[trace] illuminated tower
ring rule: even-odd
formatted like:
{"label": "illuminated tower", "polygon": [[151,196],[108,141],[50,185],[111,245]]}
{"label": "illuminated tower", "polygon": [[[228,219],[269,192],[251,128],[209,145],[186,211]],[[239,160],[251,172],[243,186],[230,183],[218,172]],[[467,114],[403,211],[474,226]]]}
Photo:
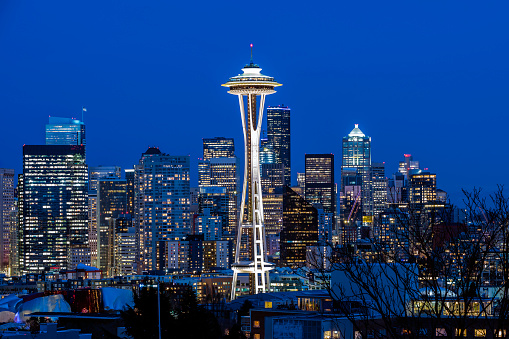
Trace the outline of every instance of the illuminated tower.
{"label": "illuminated tower", "polygon": [[[240,215],[238,224],[235,257],[235,262],[232,266],[234,273],[233,277],[231,298],[235,300],[237,277],[238,273],[251,273],[251,289],[254,294],[267,292],[269,285],[268,272],[274,266],[266,260],[266,241],[265,234],[259,159],[260,141],[260,135],[263,117],[263,112],[266,95],[275,93],[274,88],[281,85],[274,81],[274,78],[261,74],[261,68],[252,62],[252,48],[251,50],[251,62],[242,69],[243,74],[230,78],[228,82],[222,85],[229,88],[228,93],[238,96],[245,144],[245,166]],[[247,96],[247,111],[244,104],[244,96]],[[242,243],[243,237],[248,239],[244,247]],[[257,96],[259,96],[258,113],[257,109]]]}

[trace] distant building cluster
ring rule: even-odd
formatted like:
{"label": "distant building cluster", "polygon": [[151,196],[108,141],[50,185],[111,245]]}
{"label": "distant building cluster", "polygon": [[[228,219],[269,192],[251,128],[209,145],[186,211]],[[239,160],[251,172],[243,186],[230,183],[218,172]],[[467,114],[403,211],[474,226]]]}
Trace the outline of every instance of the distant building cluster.
{"label": "distant building cluster", "polygon": [[[0,169],[1,211],[0,264],[3,271],[11,275],[29,274],[71,269],[80,263],[97,267],[108,277],[154,272],[198,274],[232,268],[240,203],[238,198],[242,189],[240,179],[241,162],[237,156],[233,137],[203,138],[203,156],[198,163],[198,187],[190,187],[190,156],[169,155],[154,147],[147,148],[133,168],[122,171],[118,166],[87,166],[85,124],[80,120],[51,117],[46,126],[46,145],[24,145],[23,150],[23,172],[16,177],[12,169]],[[267,107],[267,137],[261,139],[259,152],[267,255],[276,266],[296,268],[306,265],[306,253],[321,245],[353,246],[373,237],[395,241],[388,224],[394,214],[405,213],[410,209],[426,210],[447,207],[447,194],[437,188],[436,174],[420,167],[410,154],[406,154],[396,174],[386,177],[385,164],[372,162],[371,139],[356,126],[342,141],[341,176],[336,183],[334,154],[305,154],[305,172],[296,174],[297,186],[292,186],[291,177],[290,107],[282,106]]]}

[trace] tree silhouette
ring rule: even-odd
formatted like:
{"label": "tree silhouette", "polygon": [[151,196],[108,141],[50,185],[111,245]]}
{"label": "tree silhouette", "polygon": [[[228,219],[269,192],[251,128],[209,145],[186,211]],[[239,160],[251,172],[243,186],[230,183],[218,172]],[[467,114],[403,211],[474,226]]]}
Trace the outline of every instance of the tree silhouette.
{"label": "tree silhouette", "polygon": [[[198,304],[196,296],[190,287],[180,294],[164,289],[160,291],[161,319],[161,338],[203,339],[212,339],[221,337],[220,329],[216,318],[207,310]],[[127,334],[134,339],[145,339],[158,338],[158,316],[157,289],[153,288],[144,288],[134,295],[134,305],[121,312],[121,316],[124,322]]]}

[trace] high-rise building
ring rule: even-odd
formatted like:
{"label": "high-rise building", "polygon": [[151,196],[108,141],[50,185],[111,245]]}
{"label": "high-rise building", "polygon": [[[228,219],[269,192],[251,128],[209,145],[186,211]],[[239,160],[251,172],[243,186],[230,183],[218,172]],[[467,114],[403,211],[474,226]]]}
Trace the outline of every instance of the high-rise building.
{"label": "high-rise building", "polygon": [[267,135],[268,141],[273,147],[276,158],[276,163],[280,163],[283,164],[285,172],[285,185],[291,186],[291,164],[290,121],[290,108],[283,105],[277,106],[269,106],[267,109]]}
{"label": "high-rise building", "polygon": [[123,214],[114,220],[114,225],[112,237],[114,242],[113,247],[113,259],[112,264],[114,276],[121,275],[123,276],[128,275],[136,274],[136,253],[137,249],[136,232],[133,226],[131,214]]}
{"label": "high-rise building", "polygon": [[203,160],[209,160],[213,158],[230,158],[235,157],[234,138],[216,137],[214,138],[203,138]]}
{"label": "high-rise building", "polygon": [[342,170],[340,198],[340,217],[339,221],[340,227],[339,232],[341,245],[344,245],[353,243],[362,238],[363,229],[362,228],[362,201],[361,197],[362,187],[362,179],[355,168],[343,168]]}
{"label": "high-rise building", "polygon": [[[373,222],[373,203],[372,186],[371,163],[371,138],[367,136],[359,129],[357,123],[354,128],[342,141],[342,172],[355,169],[361,180],[361,208],[362,222],[363,226],[371,227]],[[349,211],[344,211],[343,214],[349,214]],[[340,190],[343,191],[343,186]]]}
{"label": "high-rise building", "polygon": [[290,187],[286,186],[285,189],[283,205],[283,227],[280,237],[280,247],[281,255],[280,257],[282,265],[290,267],[299,267],[306,265],[306,246],[316,246],[318,241],[318,213],[315,207],[305,199],[291,189]]}
{"label": "high-rise building", "polygon": [[41,272],[47,269],[70,269],[80,262],[90,265],[90,250],[88,242],[88,171],[85,162],[85,147],[80,145],[24,145],[23,150],[23,170],[22,205],[21,214],[22,237],[20,241],[20,268],[22,272],[29,273]]}
{"label": "high-rise building", "polygon": [[[98,254],[98,243],[99,237],[98,229],[97,203],[98,205],[97,196],[98,186],[99,180],[108,178],[115,179],[121,179],[121,168],[117,166],[96,166],[94,167],[89,167],[89,190],[88,195],[89,213],[89,242],[91,253],[91,264],[95,267],[99,267]],[[108,274],[107,270],[102,272]]]}
{"label": "high-rise building", "polygon": [[194,233],[205,233],[205,240],[221,240],[223,237],[223,229],[227,228],[228,226],[230,214],[230,196],[227,192],[225,187],[211,186],[207,187],[200,187],[198,195],[198,213],[196,217]]}
{"label": "high-rise building", "polygon": [[49,117],[49,121],[46,125],[46,145],[81,145],[86,146],[85,123],[76,119],[56,117]]}
{"label": "high-rise building", "polygon": [[223,238],[226,240],[233,240],[236,234],[237,212],[238,180],[237,172],[238,164],[238,159],[235,157],[224,157],[220,158],[212,158],[209,160],[199,162],[199,188],[210,187],[224,187],[228,196],[229,202],[229,214],[228,221],[223,228]]}
{"label": "high-rise building", "polygon": [[134,169],[126,169],[124,170],[125,174],[126,185],[127,199],[127,213],[131,215],[132,216],[134,216],[134,201],[135,193],[134,189],[135,177]]}
{"label": "high-rise building", "polygon": [[260,150],[259,154],[260,158],[260,164],[261,166],[265,164],[273,164],[277,163],[276,158],[276,157],[273,145],[265,138],[264,140],[263,137],[260,141]]}
{"label": "high-rise building", "polygon": [[15,200],[14,169],[8,169],[0,168],[0,271],[5,272],[9,267],[11,248],[11,232],[15,230],[15,219],[13,219],[13,211],[15,210],[16,198]]}
{"label": "high-rise building", "polygon": [[427,171],[417,170],[411,170],[408,174],[408,178],[409,202],[413,204],[424,204],[428,202],[437,200],[436,174],[431,173]]}
{"label": "high-rise building", "polygon": [[97,191],[98,185],[98,180],[105,178],[116,178],[121,179],[121,168],[118,166],[104,166],[100,165],[102,166],[89,167],[89,189],[92,191]]}
{"label": "high-rise building", "polygon": [[[336,198],[334,174],[334,154],[305,154],[305,197],[307,201],[313,204],[317,203],[322,205],[325,212],[335,215],[336,211]],[[335,224],[335,220],[334,218],[333,224]]]}
{"label": "high-rise building", "polygon": [[419,161],[414,161],[412,155],[410,154],[404,154],[405,160],[401,162],[399,162],[399,165],[398,172],[406,176],[407,176],[410,170],[419,169]]}
{"label": "high-rise building", "polygon": [[24,257],[24,248],[21,243],[21,241],[23,238],[24,231],[23,214],[24,216],[23,207],[24,185],[23,174],[18,174],[17,179],[16,195],[17,199],[16,205],[15,228],[11,233],[11,248],[10,259],[11,275],[21,275],[21,270],[23,266],[21,262]]}
{"label": "high-rise building", "polygon": [[174,156],[162,153],[158,148],[150,147],[142,156],[139,162],[135,167],[135,211],[136,217],[135,224],[139,238],[139,243],[141,256],[138,271],[149,270],[162,270],[168,265],[167,258],[167,242],[182,240],[190,231],[190,156]]}
{"label": "high-rise building", "polygon": [[[283,210],[284,176],[284,166],[280,163],[269,163],[261,165],[261,185],[263,194],[262,198],[264,209],[264,222],[267,239],[270,239],[274,242],[279,242],[279,236],[282,228]],[[267,250],[269,255],[274,255],[278,252],[279,244],[272,244],[272,246],[268,246]]]}
{"label": "high-rise building", "polygon": [[115,262],[114,264],[115,254],[115,220],[125,213],[126,215],[127,205],[126,180],[114,178],[103,178],[99,180],[97,188],[97,222],[98,226],[97,243],[97,267],[102,270],[105,275],[110,276],[114,275]]}
{"label": "high-rise building", "polygon": [[305,190],[305,173],[297,173],[297,186],[303,190],[304,192]]}
{"label": "high-rise building", "polygon": [[[235,261],[233,265],[232,295],[231,300],[235,299],[237,288],[237,278],[239,273],[249,274],[252,294],[265,293],[270,285],[268,272],[272,269],[272,264],[267,261],[266,244],[260,170],[260,160],[259,155],[261,130],[263,119],[263,110],[266,96],[275,93],[274,88],[281,85],[274,81],[274,78],[261,74],[261,68],[252,62],[244,67],[242,75],[231,77],[224,86],[229,88],[228,93],[238,96],[243,129],[245,147],[244,184],[241,197],[241,209],[240,213],[235,254]],[[257,99],[259,95],[259,112],[257,108]],[[244,96],[247,96],[247,105],[244,104]],[[245,241],[246,246],[242,246],[243,237]],[[241,255],[241,248],[246,250]]]}
{"label": "high-rise building", "polygon": [[314,204],[314,206],[317,211],[318,221],[318,238],[319,242],[323,244],[332,242],[332,234],[334,229],[333,220],[333,213],[325,212],[321,204]]}
{"label": "high-rise building", "polygon": [[91,252],[91,265],[98,268],[98,239],[97,206],[97,191],[95,190],[93,191],[89,191],[88,196],[88,209],[89,229],[88,233],[90,250]]}
{"label": "high-rise building", "polygon": [[384,211],[387,207],[387,193],[388,181],[385,175],[385,163],[372,163],[371,169],[372,179],[372,185],[373,207],[373,213],[376,221],[380,213]]}

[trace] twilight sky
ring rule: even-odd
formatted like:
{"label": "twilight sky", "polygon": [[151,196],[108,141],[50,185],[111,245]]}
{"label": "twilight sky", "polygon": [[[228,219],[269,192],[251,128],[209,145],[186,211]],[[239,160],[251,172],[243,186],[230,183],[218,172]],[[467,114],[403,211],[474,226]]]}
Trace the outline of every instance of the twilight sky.
{"label": "twilight sky", "polygon": [[[273,76],[284,85],[266,99],[268,105],[286,104],[292,108],[292,175],[304,171],[304,153],[335,153],[338,182],[342,138],[358,123],[363,132],[372,137],[373,161],[386,161],[388,175],[395,171],[405,152],[438,175],[438,186],[450,193],[453,201],[460,202],[462,188],[482,187],[489,192],[499,184],[508,184],[507,140],[509,85],[509,2],[447,1],[343,1],[339,2],[263,1],[35,1],[1,0],[0,8],[0,166],[22,171],[22,144],[44,144],[44,127],[49,115],[79,118],[81,106],[86,106],[88,165],[118,165],[125,169],[133,166],[149,145],[159,146],[164,153],[190,154],[193,168],[202,152],[202,137],[234,136],[238,155],[242,156],[243,141],[237,99],[219,85],[236,75],[249,60],[249,44],[254,43],[254,59],[263,69],[262,73]],[[192,185],[197,183],[196,169],[192,171]]]}

